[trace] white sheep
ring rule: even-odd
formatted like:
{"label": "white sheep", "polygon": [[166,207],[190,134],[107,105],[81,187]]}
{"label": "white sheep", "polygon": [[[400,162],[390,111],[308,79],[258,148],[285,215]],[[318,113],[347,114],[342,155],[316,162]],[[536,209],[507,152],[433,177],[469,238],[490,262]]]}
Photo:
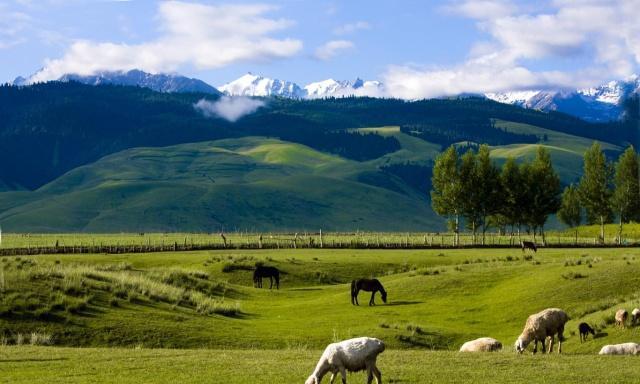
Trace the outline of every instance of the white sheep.
{"label": "white sheep", "polygon": [[615,314],[615,322],[616,326],[621,326],[619,327],[625,328],[626,323],[628,316],[628,312],[624,309],[619,309]]}
{"label": "white sheep", "polygon": [[640,309],[636,308],[632,311],[632,325],[636,325],[638,320],[640,320]]}
{"label": "white sheep", "polygon": [[559,343],[558,344],[558,353],[561,353],[562,342],[564,339],[563,334],[564,330],[564,326],[570,317],[562,310],[557,308],[549,308],[528,317],[523,332],[518,338],[515,344],[516,352],[522,353],[532,340],[534,343],[534,348],[533,352],[536,353],[538,342],[541,342],[543,354],[545,351],[545,342],[548,336],[551,338],[548,352],[551,353],[553,349],[554,339],[554,335],[558,334]]}
{"label": "white sheep", "polygon": [[502,348],[502,344],[498,340],[488,337],[483,337],[464,343],[460,349],[460,352],[487,352],[498,351]]}
{"label": "white sheep", "polygon": [[314,371],[306,380],[305,384],[320,384],[322,379],[328,372],[332,373],[330,383],[333,383],[339,371],[342,378],[342,383],[346,384],[346,371],[355,372],[363,370],[367,370],[367,384],[372,383],[374,375],[378,384],[382,383],[381,373],[376,366],[376,360],[378,355],[384,351],[385,347],[384,343],[380,339],[365,337],[361,337],[330,344],[326,348],[321,357]]}
{"label": "white sheep", "polygon": [[636,355],[640,354],[640,344],[630,342],[628,343],[619,344],[613,345],[606,345],[600,350],[599,355]]}

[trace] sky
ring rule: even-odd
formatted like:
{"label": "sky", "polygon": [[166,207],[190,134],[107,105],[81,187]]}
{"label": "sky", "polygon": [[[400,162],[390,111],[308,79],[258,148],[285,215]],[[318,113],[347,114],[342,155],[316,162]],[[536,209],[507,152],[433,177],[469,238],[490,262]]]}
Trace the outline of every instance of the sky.
{"label": "sky", "polygon": [[449,95],[539,89],[588,87],[640,73],[640,24],[637,20],[640,0],[564,0],[530,1],[491,0],[367,0],[332,1],[316,0],[208,1],[0,0],[0,83],[35,74],[34,81],[53,80],[66,73],[91,74],[99,71],[138,69],[153,73],[172,72],[199,78],[217,87],[248,72],[296,82],[301,85],[330,78],[341,80],[365,79],[382,81],[389,96],[408,98],[436,97]]}

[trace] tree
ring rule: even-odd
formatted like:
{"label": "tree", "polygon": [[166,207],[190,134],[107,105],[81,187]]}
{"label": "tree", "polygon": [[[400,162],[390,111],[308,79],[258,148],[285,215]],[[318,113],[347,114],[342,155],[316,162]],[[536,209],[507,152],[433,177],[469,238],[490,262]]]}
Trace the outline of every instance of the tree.
{"label": "tree", "polygon": [[595,142],[585,153],[584,156],[583,175],[580,181],[579,188],[579,192],[581,203],[585,208],[587,213],[587,221],[591,224],[598,222],[600,223],[600,241],[604,242],[604,224],[612,220],[611,196],[612,196],[611,182],[612,176],[612,169],[610,165],[607,161],[599,143]]}
{"label": "tree", "polygon": [[490,158],[490,148],[485,144],[480,146],[477,156],[475,178],[476,183],[475,187],[479,196],[477,209],[479,210],[480,222],[482,225],[482,244],[485,245],[485,236],[488,225],[487,218],[499,212],[502,203],[501,194],[500,174],[499,170]]}
{"label": "tree", "polygon": [[455,246],[459,245],[459,219],[463,196],[460,175],[460,162],[457,151],[454,146],[451,146],[437,158],[434,165],[432,179],[431,203],[435,212],[440,215],[449,217],[453,219],[453,230],[455,234]]}
{"label": "tree", "polygon": [[524,197],[526,192],[523,186],[523,179],[520,168],[513,157],[509,157],[503,165],[500,177],[500,181],[502,185],[503,197],[503,201],[501,205],[501,213],[505,218],[506,224],[511,225],[511,235],[513,234],[514,228],[518,228],[518,236],[520,233],[520,229],[523,219],[523,209]]}
{"label": "tree", "polygon": [[557,212],[560,207],[561,202],[560,197],[561,191],[560,180],[552,165],[550,155],[544,147],[539,146],[537,150],[536,157],[531,165],[530,184],[529,182],[531,205],[530,219],[534,230],[539,229],[542,236],[543,243],[546,243],[544,230],[544,226],[549,215]]}
{"label": "tree", "polygon": [[638,156],[633,147],[629,147],[619,158],[615,168],[615,174],[614,179],[615,189],[612,196],[611,203],[613,210],[618,216],[619,221],[618,242],[622,242],[622,224],[631,220],[637,220],[640,216],[640,192]]}
{"label": "tree", "polygon": [[477,187],[479,183],[476,167],[477,160],[476,155],[471,148],[461,157],[460,166],[460,171],[459,175],[460,179],[461,191],[464,197],[461,201],[461,210],[460,212],[465,219],[466,224],[472,231],[472,241],[474,245],[476,241],[476,235],[478,227],[481,221],[479,206],[482,198]]}
{"label": "tree", "polygon": [[572,184],[570,186],[566,187],[562,195],[561,206],[557,214],[560,221],[570,227],[575,229],[575,241],[577,244],[578,233],[577,226],[579,226],[582,220],[582,216],[579,193],[578,192],[578,188]]}

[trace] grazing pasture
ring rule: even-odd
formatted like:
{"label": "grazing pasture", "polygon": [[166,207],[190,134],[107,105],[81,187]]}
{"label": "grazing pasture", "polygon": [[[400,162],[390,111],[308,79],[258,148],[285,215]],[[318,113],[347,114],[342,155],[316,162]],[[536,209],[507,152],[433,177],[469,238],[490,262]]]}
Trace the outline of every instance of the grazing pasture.
{"label": "grazing pasture", "polygon": [[[0,345],[0,373],[11,382],[47,381],[59,368],[62,382],[80,381],[122,382],[173,381],[189,376],[192,382],[263,383],[278,381],[302,383],[314,367],[323,348],[332,342],[365,335],[383,340],[387,348],[377,361],[385,382],[473,382],[482,377],[498,382],[518,382],[535,376],[543,382],[575,382],[580,377],[596,378],[598,382],[624,382],[640,370],[626,360],[596,356],[602,346],[640,340],[640,327],[616,328],[614,314],[621,307],[630,311],[640,305],[640,248],[542,249],[534,254],[512,249],[390,250],[330,249],[230,250],[158,253],[45,255],[0,258]],[[563,356],[549,356],[525,354],[517,356],[512,347],[529,315],[550,307],[563,308],[571,318],[564,331]],[[353,306],[350,301],[350,282],[359,278],[378,278],[388,293],[387,304]],[[502,342],[504,351],[486,356],[461,356],[457,351],[464,342],[488,335]],[[253,288],[253,270],[256,265],[275,266],[280,272],[280,290]],[[583,321],[593,326],[596,334],[581,344],[577,326]],[[365,381],[364,375],[351,377],[350,381]],[[106,368],[109,360],[119,368]],[[541,371],[555,374],[540,376]],[[90,347],[81,350],[66,347]]]}

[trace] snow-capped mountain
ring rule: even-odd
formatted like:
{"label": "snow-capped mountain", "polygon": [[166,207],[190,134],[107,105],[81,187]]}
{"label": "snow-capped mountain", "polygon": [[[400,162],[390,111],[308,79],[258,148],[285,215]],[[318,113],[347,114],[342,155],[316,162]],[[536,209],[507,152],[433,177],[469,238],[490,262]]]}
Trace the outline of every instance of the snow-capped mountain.
{"label": "snow-capped mountain", "polygon": [[219,90],[230,96],[276,96],[301,99],[306,98],[340,97],[355,96],[369,96],[374,97],[382,95],[384,89],[381,83],[376,81],[364,81],[358,78],[354,82],[348,81],[339,81],[331,79],[310,83],[302,88],[295,83],[261,76],[248,73],[233,81],[218,87]]}
{"label": "snow-capped mountain", "polygon": [[630,95],[640,93],[640,78],[634,75],[625,80],[615,81],[596,87],[570,91],[566,90],[535,90],[499,93],[486,93],[486,97],[495,101],[544,111],[557,111],[565,113],[593,122],[600,122],[620,119],[623,112],[621,104]]}
{"label": "snow-capped mountain", "polygon": [[233,81],[223,85],[217,89],[230,96],[278,96],[292,98],[304,98],[306,94],[298,85],[292,82],[268,78],[248,73]]}
{"label": "snow-capped mountain", "polygon": [[358,77],[353,83],[349,81],[337,81],[333,79],[329,79],[322,81],[311,83],[304,87],[307,98],[339,97],[358,96],[362,96],[379,97],[383,95],[384,89],[383,85],[377,81],[364,81]]}
{"label": "snow-capped mountain", "polygon": [[[213,87],[201,80],[187,77],[175,74],[152,74],[138,70],[131,70],[129,71],[108,71],[102,72],[92,75],[86,75],[68,74],[64,75],[57,80],[63,82],[74,81],[90,85],[97,85],[106,84],[144,87],[159,92],[175,92],[179,93],[196,92],[219,95],[221,93],[217,89]],[[18,77],[13,82],[14,85],[28,85],[32,83],[31,78]]]}

